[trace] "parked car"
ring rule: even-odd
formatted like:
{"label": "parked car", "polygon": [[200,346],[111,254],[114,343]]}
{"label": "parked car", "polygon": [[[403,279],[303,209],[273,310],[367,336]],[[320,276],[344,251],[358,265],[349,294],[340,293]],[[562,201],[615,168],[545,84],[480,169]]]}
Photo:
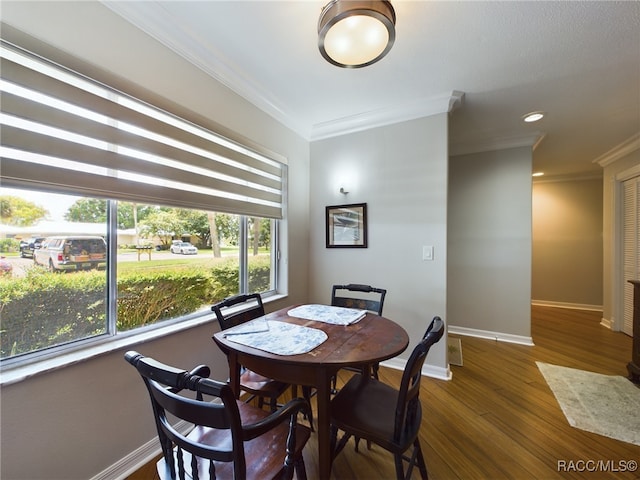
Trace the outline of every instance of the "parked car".
{"label": "parked car", "polygon": [[46,238],[42,243],[40,248],[34,250],[34,263],[45,266],[52,271],[62,271],[92,269],[97,268],[106,264],[106,242],[101,236],[58,236]]}
{"label": "parked car", "polygon": [[179,242],[177,243],[173,243],[170,249],[171,253],[182,254],[197,254],[198,250],[195,246],[188,242]]}
{"label": "parked car", "polygon": [[0,259],[0,276],[11,276],[13,268],[12,264],[3,256],[1,256]]}
{"label": "parked car", "polygon": [[33,237],[21,241],[19,246],[20,252],[20,256],[23,258],[29,257],[33,258],[33,254],[34,250],[40,248],[41,244],[45,237]]}

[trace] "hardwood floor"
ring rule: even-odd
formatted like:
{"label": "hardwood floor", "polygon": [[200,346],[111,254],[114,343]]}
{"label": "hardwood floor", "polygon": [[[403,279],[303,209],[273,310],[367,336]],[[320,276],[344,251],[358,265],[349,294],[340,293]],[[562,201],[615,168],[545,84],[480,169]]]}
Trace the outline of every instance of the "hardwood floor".
{"label": "hardwood floor", "polygon": [[[630,461],[640,462],[640,447],[573,428],[568,423],[535,363],[539,361],[606,374],[627,376],[626,365],[631,357],[631,338],[619,332],[613,332],[599,325],[601,313],[548,307],[532,307],[532,336],[536,346],[530,347],[462,336],[463,367],[452,366],[453,380],[445,381],[423,377],[421,389],[423,420],[420,438],[431,480],[516,479],[640,479],[640,471],[623,471]],[[332,470],[332,479],[394,479],[395,475],[392,456],[376,445],[369,451],[362,443],[359,453],[355,452],[352,441],[335,460]],[[314,444],[316,438],[314,434],[305,450],[305,458],[309,480],[317,480],[317,449]],[[153,462],[131,476],[129,480],[158,479]],[[390,384],[398,386],[402,372],[381,367],[380,378]],[[597,467],[597,462],[609,466],[609,472]],[[344,381],[350,374],[341,372],[340,381]],[[417,470],[411,478],[420,478]]]}

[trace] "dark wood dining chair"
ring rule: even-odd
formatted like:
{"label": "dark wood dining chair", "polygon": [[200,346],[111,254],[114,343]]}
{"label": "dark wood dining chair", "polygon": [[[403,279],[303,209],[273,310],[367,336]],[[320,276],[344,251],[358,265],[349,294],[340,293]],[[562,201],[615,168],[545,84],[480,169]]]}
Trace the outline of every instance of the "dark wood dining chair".
{"label": "dark wood dining chair", "polygon": [[[333,285],[331,296],[331,305],[336,306],[366,310],[381,316],[382,314],[386,293],[386,289],[379,288],[368,285],[360,284],[348,284],[346,285]],[[374,378],[378,378],[379,363],[365,367]],[[332,391],[335,395],[337,391],[336,386],[337,378],[334,376],[331,381],[332,383]],[[352,367],[344,367],[345,370],[360,372],[364,369]]]}
{"label": "dark wood dining chair", "polygon": [[[299,398],[292,400],[275,412],[271,413],[237,400],[230,386],[162,363],[133,351],[125,353],[125,359],[136,368],[143,380],[151,398],[152,408],[163,455],[156,465],[161,480],[181,478],[207,479],[292,479],[295,471],[297,479],[306,479],[306,470],[302,452],[310,436],[310,430],[305,426],[297,424],[297,414],[311,408],[306,400]],[[193,371],[208,373],[208,367],[202,366]]]}
{"label": "dark wood dining chair", "polygon": [[[235,295],[215,304],[211,307],[217,318],[221,330],[228,329],[265,315],[264,305],[259,293]],[[271,411],[275,411],[277,407],[277,400],[286,390],[290,385],[258,374],[243,367],[241,371],[240,388],[249,394],[247,402],[257,398],[259,407],[263,406],[265,398],[268,398]],[[310,398],[310,387],[303,387],[303,395],[308,401]],[[249,307],[229,312],[228,309],[237,305]],[[313,417],[310,410],[308,417],[312,431],[313,429]],[[296,398],[297,386],[291,385],[293,396]]]}
{"label": "dark wood dining chair", "polygon": [[[340,453],[351,436],[357,439],[361,438],[378,445],[394,455],[397,480],[411,478],[412,469],[417,466],[423,479],[427,479],[428,475],[418,436],[422,417],[422,408],[419,397],[422,366],[430,348],[442,338],[444,331],[444,324],[440,317],[434,317],[421,341],[414,349],[405,367],[399,389],[394,388],[366,375],[358,374],[353,376],[331,401],[331,433],[333,458]],[[339,429],[345,433],[337,440]],[[405,473],[403,461],[409,462]],[[407,451],[413,446],[411,454],[407,456]]]}
{"label": "dark wood dining chair", "polygon": [[[217,318],[221,330],[225,330],[265,315],[264,307],[259,293],[235,295],[215,304],[211,308]],[[257,398],[259,407],[263,407],[265,397],[270,407],[271,411],[275,411],[277,407],[277,399],[289,388],[288,384],[260,375],[246,368],[241,369],[240,388],[249,394],[247,402]],[[247,307],[229,313],[227,309],[239,305]]]}
{"label": "dark wood dining chair", "polygon": [[345,285],[333,285],[331,297],[331,305],[366,310],[370,311],[378,315],[382,315],[385,297],[387,293],[385,289],[373,287],[369,285],[359,284],[349,284]]}

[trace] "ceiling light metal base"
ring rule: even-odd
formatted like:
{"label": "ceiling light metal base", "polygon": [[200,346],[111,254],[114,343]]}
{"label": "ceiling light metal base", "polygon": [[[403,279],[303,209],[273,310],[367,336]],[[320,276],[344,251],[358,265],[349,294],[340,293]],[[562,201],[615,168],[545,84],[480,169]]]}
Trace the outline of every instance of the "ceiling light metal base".
{"label": "ceiling light metal base", "polygon": [[[396,17],[394,8],[389,1],[383,0],[331,0],[322,10],[318,24],[318,46],[321,54],[331,64],[344,68],[361,68],[375,63],[383,58],[391,49],[395,40],[395,29]],[[337,60],[330,55],[325,47],[325,41],[327,34],[337,23],[350,17],[358,16],[370,17],[377,20],[386,28],[388,35],[388,42],[382,51],[373,57],[358,63],[348,63]]]}

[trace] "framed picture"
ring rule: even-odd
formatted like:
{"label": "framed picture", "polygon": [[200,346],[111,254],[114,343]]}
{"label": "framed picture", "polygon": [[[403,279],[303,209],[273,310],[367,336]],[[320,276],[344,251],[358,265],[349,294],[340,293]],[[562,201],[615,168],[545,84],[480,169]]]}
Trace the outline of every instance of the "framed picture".
{"label": "framed picture", "polygon": [[326,206],[326,248],[367,248],[367,203],[361,203],[355,204],[331,206]]}

